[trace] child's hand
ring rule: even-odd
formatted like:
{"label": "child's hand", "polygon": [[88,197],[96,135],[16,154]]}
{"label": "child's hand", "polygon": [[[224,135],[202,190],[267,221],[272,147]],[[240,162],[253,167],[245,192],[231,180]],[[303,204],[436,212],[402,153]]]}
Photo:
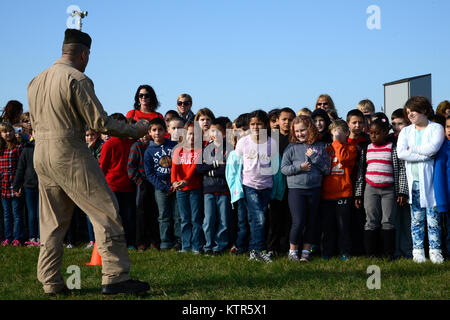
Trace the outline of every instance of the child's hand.
{"label": "child's hand", "polygon": [[315,152],[316,151],[312,148],[308,148],[305,154],[307,157],[311,157]]}
{"label": "child's hand", "polygon": [[407,202],[407,198],[405,196],[401,195],[400,194],[397,198],[397,201],[400,206],[404,206]]}
{"label": "child's hand", "polygon": [[172,193],[176,191],[176,190],[173,185],[169,188],[169,192],[168,190],[167,195],[171,195]]}
{"label": "child's hand", "polygon": [[360,199],[356,199],[355,201],[355,205],[357,209],[361,209],[362,207],[362,200]]}
{"label": "child's hand", "polygon": [[176,186],[176,190],[180,190],[186,186],[187,185],[187,181],[183,180],[178,182],[179,183],[177,187]]}
{"label": "child's hand", "polygon": [[302,171],[310,171],[311,169],[311,165],[308,161],[304,161],[306,162],[302,163],[300,167]]}

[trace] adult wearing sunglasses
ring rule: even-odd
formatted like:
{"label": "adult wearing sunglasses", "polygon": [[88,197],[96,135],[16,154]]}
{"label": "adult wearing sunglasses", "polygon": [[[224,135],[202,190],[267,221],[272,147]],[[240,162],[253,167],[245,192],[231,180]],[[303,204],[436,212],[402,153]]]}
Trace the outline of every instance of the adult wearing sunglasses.
{"label": "adult wearing sunglasses", "polygon": [[135,94],[134,101],[134,109],[127,112],[126,117],[128,118],[132,118],[138,121],[142,119],[149,121],[157,117],[164,119],[163,115],[155,110],[159,107],[159,102],[157,98],[156,94],[153,88],[149,85],[140,85],[137,90]]}
{"label": "adult wearing sunglasses", "polygon": [[338,117],[336,108],[332,99],[328,94],[322,94],[317,98],[315,109],[321,109],[325,110],[328,114],[331,120],[336,120]]}
{"label": "adult wearing sunglasses", "polygon": [[177,102],[177,112],[180,117],[184,122],[185,123],[192,120],[193,121],[195,116],[191,109],[192,107],[192,98],[189,94],[185,93],[178,95]]}

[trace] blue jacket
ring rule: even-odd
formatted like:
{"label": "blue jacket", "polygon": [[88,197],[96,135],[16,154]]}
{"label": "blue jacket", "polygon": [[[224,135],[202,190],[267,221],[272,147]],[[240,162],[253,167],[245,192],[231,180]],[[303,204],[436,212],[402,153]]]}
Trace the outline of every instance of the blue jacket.
{"label": "blue jacket", "polygon": [[165,192],[169,191],[171,184],[171,180],[172,154],[177,142],[165,139],[163,144],[157,145],[154,141],[150,141],[149,145],[146,150],[144,156],[144,162],[145,174],[149,182],[152,183],[156,190],[160,190]]}
{"label": "blue jacket", "polygon": [[446,139],[443,144],[436,156],[434,167],[434,185],[435,195],[438,212],[449,212],[450,206],[450,144],[450,140]]}
{"label": "blue jacket", "polygon": [[[228,186],[230,191],[231,203],[233,203],[244,197],[244,193],[242,181],[242,177],[243,161],[241,157],[235,151],[231,151],[227,159],[225,171],[225,175]],[[282,174],[280,168],[274,176],[273,174],[273,183],[272,190],[271,199],[277,199],[281,201],[283,198],[286,187],[286,183],[285,178]],[[281,162],[281,158],[279,155],[279,163]]]}

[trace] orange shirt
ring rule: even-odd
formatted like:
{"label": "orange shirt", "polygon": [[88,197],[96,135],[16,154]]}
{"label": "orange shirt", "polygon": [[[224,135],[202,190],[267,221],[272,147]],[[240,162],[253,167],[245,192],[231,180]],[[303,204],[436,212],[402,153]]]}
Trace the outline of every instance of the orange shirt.
{"label": "orange shirt", "polygon": [[353,197],[353,186],[351,177],[352,173],[358,153],[355,145],[348,143],[342,144],[338,141],[334,141],[327,149],[332,161],[330,175],[324,177],[323,183],[322,194],[322,199],[335,199],[349,197]]}

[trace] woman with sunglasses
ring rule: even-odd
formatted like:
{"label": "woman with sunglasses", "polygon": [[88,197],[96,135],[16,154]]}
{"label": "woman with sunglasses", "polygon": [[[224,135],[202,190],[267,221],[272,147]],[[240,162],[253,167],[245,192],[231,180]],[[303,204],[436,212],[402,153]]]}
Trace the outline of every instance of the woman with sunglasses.
{"label": "woman with sunglasses", "polygon": [[332,99],[328,94],[322,94],[317,98],[315,109],[322,109],[326,111],[330,117],[331,120],[336,120],[338,117],[336,108]]}
{"label": "woman with sunglasses", "polygon": [[140,85],[137,90],[135,96],[134,109],[129,111],[126,115],[127,118],[132,118],[138,121],[142,119],[149,121],[157,117],[164,119],[163,115],[155,111],[159,106],[159,102],[157,98],[156,94],[154,90],[151,86],[147,85]]}
{"label": "woman with sunglasses", "polygon": [[177,112],[180,117],[183,121],[185,123],[189,121],[193,121],[195,116],[191,109],[192,105],[192,98],[189,94],[185,93],[178,95],[177,102]]}

